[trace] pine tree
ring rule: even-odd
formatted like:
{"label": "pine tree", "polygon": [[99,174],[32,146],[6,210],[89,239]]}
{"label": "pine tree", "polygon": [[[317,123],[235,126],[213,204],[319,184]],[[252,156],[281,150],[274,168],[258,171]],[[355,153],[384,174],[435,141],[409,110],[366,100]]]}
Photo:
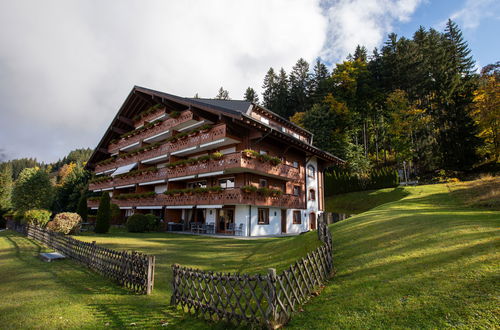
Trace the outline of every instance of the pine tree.
{"label": "pine tree", "polygon": [[278,77],[276,85],[276,91],[275,102],[273,106],[270,110],[288,119],[291,115],[291,111],[289,109],[289,85],[287,75],[284,69],[281,67]]}
{"label": "pine tree", "polygon": [[265,75],[262,88],[263,88],[263,104],[266,109],[272,110],[276,102],[277,86],[277,82],[278,78],[272,66]]}
{"label": "pine tree", "polygon": [[111,213],[110,202],[110,198],[109,194],[105,192],[101,195],[100,202],[96,217],[96,222],[94,230],[97,233],[108,233],[110,226]]}
{"label": "pine tree", "polygon": [[252,88],[250,87],[248,87],[245,92],[244,97],[245,100],[253,103],[258,104],[259,100],[257,92]]}
{"label": "pine tree", "polygon": [[358,45],[357,44],[353,57],[354,60],[358,60],[364,62],[368,61],[367,60],[367,51],[366,47]]}
{"label": "pine tree", "polygon": [[87,198],[85,191],[82,191],[80,199],[79,199],[76,211],[81,217],[83,222],[87,222],[88,215]]}
{"label": "pine tree", "polygon": [[309,72],[309,65],[304,59],[300,58],[294,66],[290,74],[289,83],[289,87],[290,91],[289,96],[289,105],[287,108],[286,116],[287,118],[291,116],[297,112],[304,112],[308,109],[309,101],[309,92],[311,80]]}
{"label": "pine tree", "polygon": [[313,73],[309,85],[309,89],[308,93],[310,97],[310,105],[319,102],[322,98],[326,96],[328,90],[327,81],[328,77],[329,79],[329,74],[328,69],[325,64],[322,63],[318,57],[313,68]]}
{"label": "pine tree", "polygon": [[220,87],[220,88],[217,95],[216,95],[215,99],[224,100],[230,100],[229,93],[229,92],[222,87]]}

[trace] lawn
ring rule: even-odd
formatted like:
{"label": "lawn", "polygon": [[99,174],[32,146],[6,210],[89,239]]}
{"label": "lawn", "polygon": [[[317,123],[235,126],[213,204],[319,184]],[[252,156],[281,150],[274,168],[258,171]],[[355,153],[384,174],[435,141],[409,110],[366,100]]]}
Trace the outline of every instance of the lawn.
{"label": "lawn", "polygon": [[[497,204],[488,200],[498,192],[498,179],[470,183],[430,185],[351,194],[352,198],[376,208],[330,226],[334,241],[334,260],[336,275],[320,294],[303,307],[304,311],[296,314],[287,328],[438,328],[449,327],[472,328],[493,328],[500,324],[499,276],[500,254],[500,214]],[[220,271],[265,272],[268,267],[282,269],[319,244],[315,233],[285,238],[250,240],[219,239],[160,233],[137,234],[116,231],[107,235],[83,235],[78,238],[118,249],[137,250],[158,256],[154,292],[151,296],[134,295],[71,261],[42,263],[35,257],[43,248],[30,240],[10,232],[0,232],[0,323],[2,328],[48,328],[159,327],[163,324],[173,327],[192,328],[215,327],[169,307],[171,273],[168,267],[173,263]],[[369,201],[367,196],[376,196],[377,202]]]}
{"label": "lawn", "polygon": [[[313,328],[317,329],[334,328],[443,328],[448,327],[471,328],[497,328],[500,323],[500,215],[498,204],[485,202],[484,196],[493,196],[500,186],[498,179],[477,181],[471,183],[443,184],[403,188],[407,197],[378,206],[374,209],[331,226],[334,242],[334,263],[338,272],[326,287],[321,295],[304,306],[304,312],[295,315],[288,328]],[[355,198],[362,200],[367,193],[361,193]],[[385,190],[383,194],[390,194],[392,190]]]}
{"label": "lawn", "polygon": [[[309,233],[301,236],[269,239],[245,240],[210,238],[206,237],[163,233],[131,234],[121,230],[115,230],[109,235],[81,235],[78,239],[97,242],[108,247],[123,250],[138,250],[156,256],[156,266],[155,287],[152,295],[148,296],[137,295],[119,287],[106,279],[69,260],[45,263],[37,259],[38,253],[45,250],[42,245],[9,231],[0,232],[0,268],[2,276],[0,282],[0,328],[97,328],[110,327],[121,328],[130,326],[143,327],[160,327],[164,324],[172,327],[193,328],[207,328],[206,323],[169,307],[171,275],[170,265],[174,263],[210,270],[233,272],[266,272],[270,266],[282,270],[301,256],[319,246],[316,233]],[[208,326],[217,327],[214,323]]]}

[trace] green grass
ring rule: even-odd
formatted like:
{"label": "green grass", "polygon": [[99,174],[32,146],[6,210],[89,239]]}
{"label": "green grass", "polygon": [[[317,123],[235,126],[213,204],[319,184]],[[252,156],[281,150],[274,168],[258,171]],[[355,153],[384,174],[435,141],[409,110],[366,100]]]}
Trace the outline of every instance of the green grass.
{"label": "green grass", "polygon": [[299,257],[319,246],[316,233],[310,233],[294,237],[252,240],[221,239],[187,235],[177,235],[162,233],[130,234],[122,230],[114,230],[110,235],[83,235],[76,238],[87,241],[95,241],[110,248],[141,251],[156,256],[156,266],[155,287],[152,295],[148,296],[136,295],[116,285],[100,276],[69,260],[45,263],[38,259],[38,253],[46,250],[37,243],[10,231],[0,232],[0,328],[102,328],[106,327],[123,328],[134,324],[138,327],[160,327],[165,323],[172,327],[193,328],[205,328],[209,326],[222,328],[226,325],[208,324],[168,306],[171,293],[171,274],[170,265],[174,263],[210,270],[233,272],[266,272],[268,267],[274,267],[279,271],[285,268]]}
{"label": "green grass", "polygon": [[[334,243],[334,262],[337,273],[320,295],[304,307],[304,312],[295,315],[288,328],[312,328],[316,329],[335,328],[497,328],[500,323],[500,230],[500,212],[470,207],[456,192],[463,189],[460,184],[450,185],[439,185],[403,188],[408,197],[379,206],[374,209],[331,226]],[[361,193],[358,200],[363,200],[365,193]]]}
{"label": "green grass", "polygon": [[332,196],[326,198],[326,211],[331,212],[346,214],[358,214],[372,209],[377,206],[391,202],[397,201],[407,196],[409,192],[403,188],[400,187],[396,188],[391,188],[376,190],[349,193]]}
{"label": "green grass", "polygon": [[[431,185],[351,194],[350,199],[376,207],[369,211],[332,225],[336,275],[324,288],[321,295],[312,299],[293,318],[287,328],[443,328],[448,327],[471,328],[495,328],[500,324],[499,289],[500,242],[499,238],[500,214],[493,203],[486,203],[487,196],[495,196],[495,186],[488,190],[482,182],[476,184]],[[134,323],[136,327],[159,327],[164,323],[176,328],[201,328],[226,326],[207,323],[169,307],[171,273],[169,267],[173,262],[208,270],[250,272],[265,272],[269,266],[281,270],[318,245],[315,232],[287,238],[251,240],[218,239],[159,233],[137,234],[116,231],[109,235],[83,235],[77,238],[118,249],[137,250],[158,256],[154,292],[151,296],[135,295],[71,261],[44,263],[37,259],[37,253],[44,249],[32,241],[11,232],[0,232],[0,328],[125,328]],[[345,209],[352,214],[355,209]],[[359,211],[359,203],[353,206]]]}

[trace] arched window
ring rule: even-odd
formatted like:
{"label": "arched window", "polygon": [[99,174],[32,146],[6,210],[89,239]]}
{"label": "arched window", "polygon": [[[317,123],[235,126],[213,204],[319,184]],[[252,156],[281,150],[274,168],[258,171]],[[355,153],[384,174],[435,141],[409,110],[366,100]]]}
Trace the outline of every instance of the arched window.
{"label": "arched window", "polygon": [[310,189],[309,192],[309,200],[314,201],[316,200],[316,194],[314,189]]}
{"label": "arched window", "polygon": [[316,170],[314,166],[312,165],[308,165],[307,169],[308,175],[311,178],[315,178],[316,174]]}

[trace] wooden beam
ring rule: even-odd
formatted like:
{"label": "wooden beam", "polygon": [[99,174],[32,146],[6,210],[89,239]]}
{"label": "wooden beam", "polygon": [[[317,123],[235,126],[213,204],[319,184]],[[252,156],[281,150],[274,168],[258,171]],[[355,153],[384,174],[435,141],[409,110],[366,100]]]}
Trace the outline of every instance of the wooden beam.
{"label": "wooden beam", "polygon": [[117,119],[119,121],[123,123],[132,127],[134,127],[134,122],[130,119],[126,117],[122,116],[118,116]]}
{"label": "wooden beam", "polygon": [[97,151],[102,153],[109,154],[109,151],[107,149],[103,148],[98,148]]}
{"label": "wooden beam", "polygon": [[113,126],[112,128],[111,126],[111,131],[117,133],[121,135],[122,134],[126,133],[127,131],[123,129]]}

